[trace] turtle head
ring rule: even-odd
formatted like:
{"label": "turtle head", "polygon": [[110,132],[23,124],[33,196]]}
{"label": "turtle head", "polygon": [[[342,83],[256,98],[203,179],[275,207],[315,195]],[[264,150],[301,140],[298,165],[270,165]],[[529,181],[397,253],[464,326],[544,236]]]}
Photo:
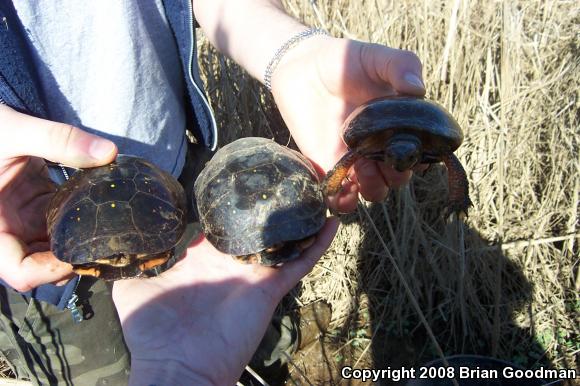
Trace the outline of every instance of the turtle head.
{"label": "turtle head", "polygon": [[400,135],[395,135],[388,140],[386,146],[384,154],[384,162],[389,165],[392,165],[397,171],[402,172],[410,169],[420,162],[422,155],[421,141],[414,136],[399,134]]}

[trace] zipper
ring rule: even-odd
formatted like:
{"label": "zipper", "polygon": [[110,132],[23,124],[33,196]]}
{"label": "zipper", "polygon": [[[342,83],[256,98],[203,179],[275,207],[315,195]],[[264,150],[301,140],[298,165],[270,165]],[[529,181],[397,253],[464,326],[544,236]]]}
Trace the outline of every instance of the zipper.
{"label": "zipper", "polygon": [[78,295],[76,294],[76,290],[78,286],[78,282],[80,282],[80,276],[79,279],[71,296],[67,303],[66,307],[71,313],[72,319],[74,323],[79,323],[83,321],[84,319],[79,307],[77,307],[77,303],[79,299]]}
{"label": "zipper", "polygon": [[[18,107],[16,108],[26,109],[25,105],[19,97],[15,93],[13,89],[9,86],[4,77],[0,72],[0,86],[4,86],[1,88],[5,89],[5,95],[10,102],[11,100],[12,107]],[[0,104],[5,105],[9,105],[9,104],[0,94]]]}
{"label": "zipper", "polygon": [[[3,76],[0,73],[0,84],[2,84],[6,85],[6,83]],[[6,101],[2,98],[2,95],[0,95],[0,104],[3,105],[7,105]]]}
{"label": "zipper", "polygon": [[[66,308],[70,311],[72,319],[74,323],[79,323],[84,320],[83,316],[77,304],[79,298],[76,292],[78,288],[80,282],[82,278],[80,275],[70,297],[66,304]],[[63,164],[58,164],[66,180],[69,180],[69,174]]]}
{"label": "zipper", "polygon": [[188,14],[189,19],[190,45],[190,52],[188,66],[188,76],[190,81],[194,86],[196,92],[203,102],[209,114],[213,133],[213,141],[210,150],[215,151],[217,147],[218,137],[217,125],[213,111],[207,99],[195,81],[193,74],[193,60],[197,57],[196,46],[196,42],[194,38],[194,25],[193,6],[192,1],[187,1],[189,13]]}

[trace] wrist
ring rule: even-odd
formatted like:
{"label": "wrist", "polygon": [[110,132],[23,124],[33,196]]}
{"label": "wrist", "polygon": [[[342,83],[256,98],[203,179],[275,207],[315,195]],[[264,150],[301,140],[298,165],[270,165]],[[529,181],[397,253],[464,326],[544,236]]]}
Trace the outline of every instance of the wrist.
{"label": "wrist", "polygon": [[[272,73],[271,82],[271,91],[274,92],[275,85],[279,79],[284,79],[283,74],[287,68],[293,67],[296,65],[300,66],[299,76],[308,77],[312,75],[317,75],[318,71],[317,66],[317,58],[320,52],[323,50],[330,40],[335,39],[331,36],[326,34],[314,34],[305,39],[300,41],[283,53]],[[276,56],[276,53],[271,54]]]}
{"label": "wrist", "polygon": [[263,80],[264,71],[274,52],[289,38],[295,34],[308,28],[301,23],[287,14],[280,0],[237,0],[233,1],[215,0],[200,0],[193,2],[195,15],[202,29],[210,41],[219,51],[228,56],[243,67],[246,71],[256,79]]}
{"label": "wrist", "polygon": [[178,361],[168,360],[141,360],[132,358],[131,363],[131,370],[129,382],[130,386],[144,385],[167,386],[173,385],[186,384],[205,386],[217,386],[217,383],[213,382],[207,375],[199,374]]}
{"label": "wrist", "polygon": [[272,57],[265,69],[263,81],[264,84],[270,91],[272,86],[271,84],[272,76],[280,62],[282,61],[287,54],[306,40],[311,39],[316,36],[327,36],[328,34],[325,30],[318,28],[311,28],[307,29],[303,29],[286,40],[272,56]]}

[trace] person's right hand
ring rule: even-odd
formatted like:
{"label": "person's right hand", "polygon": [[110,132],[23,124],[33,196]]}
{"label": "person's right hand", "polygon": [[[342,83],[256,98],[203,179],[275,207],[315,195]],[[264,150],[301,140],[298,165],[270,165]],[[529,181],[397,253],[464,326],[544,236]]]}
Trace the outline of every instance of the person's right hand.
{"label": "person's right hand", "polygon": [[44,159],[76,168],[100,166],[111,162],[115,158],[117,151],[116,146],[110,141],[85,132],[72,126],[37,118],[20,113],[4,105],[0,105],[0,278],[17,291],[24,292],[46,283],[59,283],[73,275],[71,265],[61,262],[49,251],[45,218],[47,206],[56,188],[54,183],[49,179],[46,164]]}
{"label": "person's right hand", "polygon": [[121,323],[126,344],[131,353],[131,374],[129,385],[155,384],[160,385],[234,385],[257,348],[278,303],[313,267],[332,242],[339,225],[338,219],[330,218],[316,236],[315,242],[304,251],[300,257],[276,267],[269,267],[256,264],[241,264],[230,256],[217,250],[203,236],[192,241],[182,257],[172,268],[155,277],[115,281],[113,289],[113,298]]}

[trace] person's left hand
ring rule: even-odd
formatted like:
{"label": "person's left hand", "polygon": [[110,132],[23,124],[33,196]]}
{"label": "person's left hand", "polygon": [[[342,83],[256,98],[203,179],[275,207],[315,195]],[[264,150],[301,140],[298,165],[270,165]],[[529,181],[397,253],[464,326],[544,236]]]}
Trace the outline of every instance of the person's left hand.
{"label": "person's left hand", "polygon": [[218,385],[235,384],[257,347],[266,330],[276,306],[282,298],[302,277],[308,273],[330,244],[338,228],[338,220],[330,219],[319,233],[314,244],[297,259],[276,268],[256,265],[241,264],[228,255],[219,252],[204,238],[200,238],[189,246],[184,258],[169,270],[154,278],[117,281],[114,285],[113,297],[121,322],[125,339],[131,354],[131,373],[130,384],[177,384]]}
{"label": "person's left hand", "polygon": [[[324,171],[329,171],[348,149],[342,140],[340,130],[345,119],[357,106],[374,98],[398,94],[423,96],[425,92],[421,74],[422,64],[413,52],[390,48],[382,45],[324,36],[313,36],[301,42],[286,53],[273,74],[272,91],[281,113],[301,151]],[[380,201],[386,197],[389,187],[397,187],[407,182],[411,176],[411,172],[400,173],[382,163],[361,159],[356,162],[349,176],[351,180],[344,183],[342,193],[330,199],[330,205],[341,212],[351,212],[356,208],[358,192],[369,201]]]}

